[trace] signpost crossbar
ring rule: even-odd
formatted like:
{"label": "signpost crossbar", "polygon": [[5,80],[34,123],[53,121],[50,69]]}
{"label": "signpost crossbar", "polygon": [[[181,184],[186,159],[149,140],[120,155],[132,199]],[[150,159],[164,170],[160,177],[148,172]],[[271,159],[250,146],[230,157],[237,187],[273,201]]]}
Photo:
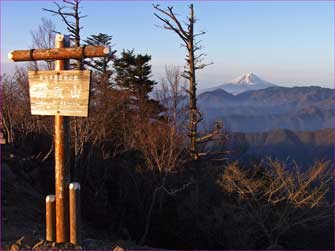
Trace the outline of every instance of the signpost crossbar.
{"label": "signpost crossbar", "polygon": [[44,49],[22,50],[15,50],[8,53],[9,60],[16,62],[24,61],[47,60],[55,60],[78,59],[86,58],[101,57],[105,57],[110,55],[110,51],[109,47],[101,46],[95,46],[89,45],[81,47],[61,48]]}

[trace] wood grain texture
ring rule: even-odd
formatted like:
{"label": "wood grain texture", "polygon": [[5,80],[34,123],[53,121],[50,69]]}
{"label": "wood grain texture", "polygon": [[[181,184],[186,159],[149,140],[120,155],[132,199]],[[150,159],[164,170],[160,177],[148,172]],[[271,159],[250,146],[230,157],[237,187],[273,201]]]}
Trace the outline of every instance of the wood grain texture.
{"label": "wood grain texture", "polygon": [[89,45],[84,47],[60,48],[44,49],[22,50],[15,50],[8,53],[8,59],[15,62],[23,61],[46,60],[55,60],[76,59],[87,58],[100,57],[104,57],[109,55],[110,51],[109,47],[101,46],[93,46]]}
{"label": "wood grain texture", "polygon": [[72,183],[70,183],[69,188],[69,217],[70,237],[70,243],[74,244],[75,245],[80,245],[81,240],[81,236],[80,207],[80,184],[76,182]]}
{"label": "wood grain texture", "polygon": [[[54,122],[54,133],[55,155],[55,193],[56,205],[55,209],[56,215],[56,243],[64,243],[69,241],[69,213],[68,192],[67,187],[70,182],[71,155],[70,150],[70,122],[69,117],[65,117],[60,115],[56,115]],[[68,37],[61,34],[57,34],[55,40],[55,47],[58,48],[69,47],[69,42]],[[55,60],[55,71],[68,70],[68,63],[64,60]]]}
{"label": "wood grain texture", "polygon": [[55,204],[55,195],[48,195],[46,198],[46,240],[54,242],[56,239],[56,223]]}
{"label": "wood grain texture", "polygon": [[28,71],[29,81],[29,87],[31,110],[31,114],[36,115],[53,115],[72,116],[87,117],[88,115],[90,78],[91,74],[90,70],[85,70],[81,71],[77,70],[64,70],[60,71]]}

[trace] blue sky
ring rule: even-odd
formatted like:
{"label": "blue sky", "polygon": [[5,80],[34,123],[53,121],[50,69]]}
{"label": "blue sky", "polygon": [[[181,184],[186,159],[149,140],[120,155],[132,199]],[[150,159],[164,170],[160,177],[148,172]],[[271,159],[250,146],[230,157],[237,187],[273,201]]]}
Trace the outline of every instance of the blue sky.
{"label": "blue sky", "polygon": [[[220,84],[247,72],[253,72],[268,81],[285,86],[318,85],[333,88],[334,78],[334,2],[330,1],[194,1],[195,12],[199,20],[196,24],[196,29],[206,31],[205,35],[201,38],[204,48],[203,52],[207,53],[206,61],[214,64],[198,72],[199,89],[202,89]],[[154,79],[158,80],[164,76],[164,65],[184,65],[185,50],[180,47],[180,40],[174,33],[158,28],[154,24],[160,24],[159,20],[153,16],[152,1],[84,1],[82,3],[82,12],[88,16],[82,20],[83,31],[82,39],[92,34],[105,33],[112,35],[114,48],[120,52],[124,49],[134,49],[139,53],[149,53],[152,57]],[[7,1],[1,0],[1,55],[2,73],[12,69],[14,64],[8,62],[7,55],[9,50],[31,48],[31,38],[30,31],[36,29],[41,22],[42,17],[51,18],[56,24],[58,30],[65,33],[65,26],[59,19],[40,9],[45,8],[54,8],[54,4],[50,1]],[[190,1],[160,1],[162,8],[172,4],[181,18],[188,14],[187,6]]]}

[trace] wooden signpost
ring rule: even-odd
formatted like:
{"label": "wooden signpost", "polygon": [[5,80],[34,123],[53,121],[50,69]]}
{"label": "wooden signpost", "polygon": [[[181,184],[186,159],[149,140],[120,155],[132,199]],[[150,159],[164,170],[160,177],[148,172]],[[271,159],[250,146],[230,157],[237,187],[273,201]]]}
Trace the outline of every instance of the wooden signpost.
{"label": "wooden signpost", "polygon": [[51,115],[74,116],[87,117],[88,115],[89,96],[90,76],[91,71],[87,70],[82,71],[74,70],[65,70],[61,71],[28,71],[31,112],[32,115]]}
{"label": "wooden signpost", "polygon": [[[57,34],[55,42],[55,48],[45,49],[20,50],[12,51],[8,54],[8,58],[14,62],[23,61],[48,60],[55,60],[55,71],[29,71],[29,85],[31,108],[32,115],[55,115],[55,121],[55,208],[55,221],[56,225],[55,234],[56,242],[61,243],[68,242],[70,237],[69,222],[69,193],[68,189],[70,181],[70,156],[69,152],[70,142],[69,121],[67,116],[77,116],[84,117],[88,116],[89,95],[90,71],[84,70],[68,70],[68,59],[80,59],[96,57],[105,57],[109,55],[110,51],[108,47],[100,46],[87,46],[72,48],[64,48],[69,46],[69,40],[67,36]],[[49,240],[54,238],[50,226],[52,211],[52,204],[47,204],[47,237]],[[71,225],[72,229],[71,236],[80,236],[75,233],[78,228],[73,222],[78,223],[77,214]],[[75,205],[75,209],[71,212],[77,212],[80,205]],[[73,203],[80,200],[71,197]],[[73,192],[73,197],[77,194]],[[77,241],[77,237],[72,239]]]}

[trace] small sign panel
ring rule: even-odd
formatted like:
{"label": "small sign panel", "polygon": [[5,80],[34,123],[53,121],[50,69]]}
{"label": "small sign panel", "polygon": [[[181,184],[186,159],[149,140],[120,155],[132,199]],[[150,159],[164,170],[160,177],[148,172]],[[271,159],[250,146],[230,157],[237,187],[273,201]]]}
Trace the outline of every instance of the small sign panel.
{"label": "small sign panel", "polygon": [[88,115],[90,81],[91,71],[87,70],[63,70],[59,71],[28,71],[29,81],[29,86],[31,109],[31,115],[55,115],[70,116],[87,117]]}

